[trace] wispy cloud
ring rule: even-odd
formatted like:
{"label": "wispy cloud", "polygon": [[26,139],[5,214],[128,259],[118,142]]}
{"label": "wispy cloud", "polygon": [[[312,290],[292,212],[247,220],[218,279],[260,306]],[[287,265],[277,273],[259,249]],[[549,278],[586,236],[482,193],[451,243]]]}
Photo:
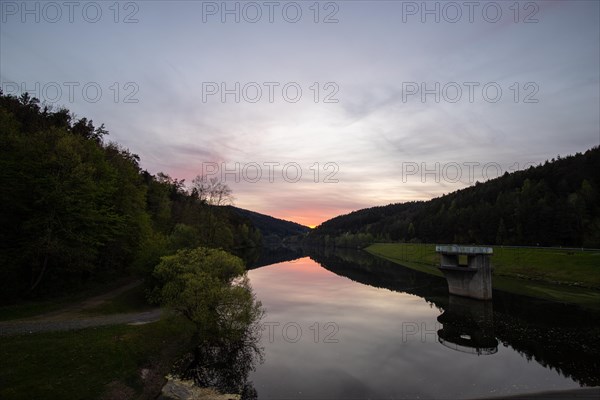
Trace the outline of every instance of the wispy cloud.
{"label": "wispy cloud", "polygon": [[[403,22],[402,2],[338,2],[337,23],[316,23],[308,7],[298,23],[290,23],[276,13],[274,22],[263,19],[253,24],[245,21],[222,23],[220,14],[203,21],[202,2],[138,2],[137,23],[115,23],[109,8],[98,23],[88,23],[77,14],[76,21],[36,22],[11,16],[1,25],[0,76],[3,86],[8,82],[25,83],[29,89],[36,84],[78,82],[73,102],[64,94],[58,103],[109,128],[112,138],[141,156],[143,167],[154,173],[162,171],[190,182],[206,162],[240,166],[240,170],[227,176],[240,206],[313,226],[335,215],[368,206],[435,197],[473,183],[464,177],[456,182],[444,176],[455,163],[468,170],[464,163],[479,163],[477,180],[485,179],[482,169],[486,163],[498,164],[504,169],[582,150],[600,143],[599,2],[538,2],[537,23],[524,23],[525,12],[516,18],[503,2],[504,15],[497,23],[487,22],[478,10],[472,23],[464,17],[455,23],[428,21],[422,24],[420,15],[412,15]],[[267,173],[264,163],[279,163],[273,183],[265,175],[255,183],[243,178],[243,168],[255,162]],[[102,98],[96,102],[86,101],[80,89],[90,81],[102,87]],[[236,85],[257,84],[263,92],[260,102],[247,101],[255,92],[230,93]],[[286,164],[300,165],[302,178],[290,183],[280,174]],[[486,84],[494,84],[503,91],[500,101],[489,101],[483,90]],[[291,102],[281,90],[288,84],[302,88],[300,100]],[[326,162],[336,166],[335,183],[323,183]],[[206,96],[206,82],[230,91],[222,102],[221,93]],[[463,92],[459,102],[450,101],[454,93],[448,85],[457,84]],[[425,90],[444,86],[449,92],[422,95],[423,83]],[[269,85],[275,84],[273,102],[268,101]],[[468,84],[477,83],[471,102]],[[124,102],[129,94],[138,102]],[[438,168],[437,177],[426,172]],[[527,95],[539,101],[524,102]]]}

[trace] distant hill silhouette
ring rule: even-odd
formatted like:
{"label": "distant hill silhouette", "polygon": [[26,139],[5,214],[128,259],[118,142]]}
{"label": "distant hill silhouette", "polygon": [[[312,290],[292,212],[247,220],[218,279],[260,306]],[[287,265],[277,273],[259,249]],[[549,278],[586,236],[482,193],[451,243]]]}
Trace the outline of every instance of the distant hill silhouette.
{"label": "distant hill silhouette", "polygon": [[586,152],[547,161],[542,165],[511,173],[431,200],[400,203],[364,209],[336,217],[325,222],[312,231],[307,239],[308,243],[354,247],[378,240],[450,243],[476,243],[480,244],[600,247],[600,147],[594,147]]}
{"label": "distant hill silhouette", "polygon": [[310,228],[294,222],[280,219],[267,215],[244,209],[236,207],[228,206],[235,213],[250,220],[255,228],[259,230],[263,237],[263,243],[268,244],[275,244],[293,236],[304,235],[310,231]]}

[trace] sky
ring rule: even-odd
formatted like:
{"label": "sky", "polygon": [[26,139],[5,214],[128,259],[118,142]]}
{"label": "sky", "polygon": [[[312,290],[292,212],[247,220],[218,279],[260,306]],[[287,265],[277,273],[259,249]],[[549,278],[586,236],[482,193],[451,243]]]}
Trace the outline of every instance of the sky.
{"label": "sky", "polygon": [[65,106],[77,115],[107,126],[109,138],[141,157],[141,167],[154,174],[164,172],[189,184],[197,174],[219,178],[232,188],[236,206],[311,226],[360,208],[416,200],[425,200],[557,157],[584,151],[600,143],[600,1],[455,1],[216,1],[49,1],[0,1],[0,23],[0,83],[5,95],[27,92],[56,107]]}

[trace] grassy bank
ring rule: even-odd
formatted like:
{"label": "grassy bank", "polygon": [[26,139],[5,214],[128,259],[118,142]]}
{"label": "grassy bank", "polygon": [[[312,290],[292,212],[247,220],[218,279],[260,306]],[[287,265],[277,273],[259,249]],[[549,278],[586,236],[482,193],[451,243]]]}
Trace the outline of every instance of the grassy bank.
{"label": "grassy bank", "polygon": [[163,379],[174,359],[188,348],[193,332],[193,326],[181,317],[169,317],[157,322],[138,326],[119,325],[65,332],[44,333],[3,337],[0,356],[3,361],[0,365],[0,399],[56,399],[155,398],[163,384]]}
{"label": "grassy bank", "polygon": [[[592,308],[600,309],[600,252],[552,249],[494,247],[494,253],[492,260],[494,278],[493,283],[494,288],[520,294],[557,301],[573,303]],[[378,243],[370,246],[366,249],[369,253],[419,271],[438,276],[443,276],[438,269],[439,257],[435,252],[435,244]]]}

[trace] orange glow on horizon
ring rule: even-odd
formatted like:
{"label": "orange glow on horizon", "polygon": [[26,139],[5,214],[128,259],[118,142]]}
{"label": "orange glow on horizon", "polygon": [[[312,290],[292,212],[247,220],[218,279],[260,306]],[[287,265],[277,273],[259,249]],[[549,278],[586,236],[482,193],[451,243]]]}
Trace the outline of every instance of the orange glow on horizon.
{"label": "orange glow on horizon", "polygon": [[295,260],[287,261],[282,262],[270,265],[267,267],[275,267],[279,268],[284,267],[289,271],[297,273],[300,273],[305,276],[309,275],[312,276],[318,275],[321,276],[337,276],[336,274],[324,268],[318,263],[310,258],[311,257],[306,256]]}
{"label": "orange glow on horizon", "polygon": [[262,211],[252,210],[254,211],[266,214],[281,219],[297,223],[313,229],[322,223],[339,215],[347,213],[347,210],[338,210],[328,209],[324,210],[312,209],[301,210],[294,210],[291,212],[287,210],[283,212],[277,212],[269,213],[269,211]]}
{"label": "orange glow on horizon", "polygon": [[[253,195],[248,199],[242,189],[238,191],[234,190],[235,201],[233,205],[237,207],[287,221],[294,222],[313,229],[322,223],[334,217],[354,211],[356,209],[340,208],[325,205],[316,207],[309,204],[287,204],[289,208],[277,208],[277,198],[272,198],[267,202],[261,199],[256,199]],[[192,182],[197,172],[203,170],[198,165],[186,165],[185,167],[173,168],[165,172],[170,176],[179,179],[184,178],[185,183]],[[278,209],[269,209],[272,204]]]}

